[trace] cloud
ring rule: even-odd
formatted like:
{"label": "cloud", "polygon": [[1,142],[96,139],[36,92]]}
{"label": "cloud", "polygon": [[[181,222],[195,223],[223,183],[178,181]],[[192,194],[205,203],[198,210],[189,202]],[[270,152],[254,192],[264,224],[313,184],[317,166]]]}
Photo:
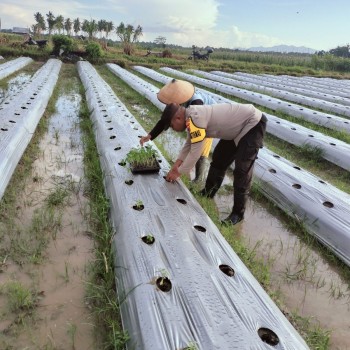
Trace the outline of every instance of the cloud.
{"label": "cloud", "polygon": [[[15,26],[24,27],[31,27],[35,22],[33,13],[40,12],[46,19],[46,14],[50,11],[56,16],[61,15],[65,18],[93,19],[97,20],[104,19],[113,22],[116,27],[121,22],[135,26],[141,25],[144,34],[141,38],[142,41],[152,41],[158,36],[165,36],[168,44],[176,44],[189,47],[193,45],[200,47],[206,46],[235,48],[239,47],[266,46],[278,44],[282,41],[257,33],[241,31],[238,27],[233,25],[225,28],[221,28],[222,23],[218,23],[220,6],[219,2],[215,0],[179,0],[175,1],[163,0],[102,0],[98,1],[90,0],[79,1],[53,0],[49,2],[45,0],[33,0],[29,3],[22,0],[1,0],[0,9],[2,24],[2,28],[11,28]],[[116,39],[115,35],[110,35],[111,39]]]}
{"label": "cloud", "polygon": [[210,29],[196,29],[184,31],[150,33],[146,32],[142,39],[144,41],[153,41],[155,37],[160,35],[166,37],[168,44],[178,44],[189,47],[193,45],[200,47],[212,46],[215,47],[238,48],[247,48],[255,46],[271,46],[280,44],[282,42],[280,39],[267,36],[258,33],[246,32],[240,31],[238,27],[232,26],[226,30]]}

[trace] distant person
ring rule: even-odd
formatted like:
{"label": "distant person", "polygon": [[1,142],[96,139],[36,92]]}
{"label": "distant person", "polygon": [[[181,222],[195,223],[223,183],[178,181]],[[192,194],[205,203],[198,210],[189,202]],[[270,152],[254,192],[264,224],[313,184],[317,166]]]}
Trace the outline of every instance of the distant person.
{"label": "distant person", "polygon": [[213,198],[221,185],[228,167],[235,161],[233,186],[234,190],[234,203],[231,214],[225,219],[224,223],[236,224],[243,219],[247,200],[251,185],[254,164],[259,150],[263,145],[263,141],[266,129],[267,118],[262,112],[251,104],[235,104],[227,103],[204,106],[189,106],[187,109],[177,104],[173,103],[166,106],[162,114],[161,119],[165,128],[171,127],[174,131],[181,132],[187,129],[187,139],[173,166],[167,175],[166,180],[173,182],[182,174],[188,174],[201,155],[205,146],[205,139],[214,137],[220,139],[213,152],[212,160],[205,186],[200,194],[209,198]]}
{"label": "distant person", "polygon": [[[181,80],[173,79],[158,91],[157,97],[159,101],[167,105],[171,103],[181,104],[186,108],[191,105],[212,105],[217,103],[210,95],[200,92],[189,82]],[[213,142],[212,138],[206,138],[204,141],[204,145],[202,153],[195,165],[195,175],[194,182],[204,182],[209,168],[209,155]],[[163,130],[167,130],[162,119],[161,118],[147,136],[141,137],[140,142],[141,145],[150,140],[154,140]]]}

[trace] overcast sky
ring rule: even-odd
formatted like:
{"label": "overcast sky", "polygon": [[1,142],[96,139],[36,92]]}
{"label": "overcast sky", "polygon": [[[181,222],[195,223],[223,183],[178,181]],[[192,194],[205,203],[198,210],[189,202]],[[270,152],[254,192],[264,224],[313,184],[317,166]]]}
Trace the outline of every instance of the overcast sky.
{"label": "overcast sky", "polygon": [[34,13],[39,12],[46,18],[46,14],[50,11],[56,16],[61,15],[65,18],[87,20],[91,19],[112,21],[115,26],[119,25],[122,21],[126,24],[141,25],[144,34],[140,41],[152,41],[158,36],[165,36],[167,43],[188,46],[195,45],[199,47],[208,46],[234,48],[248,48],[258,46],[263,46],[267,47],[281,44],[299,46],[303,46],[317,50],[327,50],[340,46],[344,46],[350,42],[350,0],[203,0],[68,0],[0,0],[1,29],[11,29],[15,26],[20,27],[30,27],[35,23]]}

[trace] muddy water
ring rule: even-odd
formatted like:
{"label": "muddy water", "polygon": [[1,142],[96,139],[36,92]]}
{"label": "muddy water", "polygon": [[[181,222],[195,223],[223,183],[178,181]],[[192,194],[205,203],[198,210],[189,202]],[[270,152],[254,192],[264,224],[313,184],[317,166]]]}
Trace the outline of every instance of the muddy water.
{"label": "muddy water", "polygon": [[[303,243],[295,234],[287,229],[285,223],[269,213],[267,209],[257,202],[249,200],[244,221],[238,225],[239,233],[251,249],[255,249],[258,256],[262,258],[271,265],[271,281],[272,289],[280,294],[280,298],[285,306],[287,312],[295,311],[302,317],[310,317],[323,328],[332,331],[331,336],[330,349],[341,350],[350,350],[350,292],[349,285],[343,282],[339,275],[322,257],[319,252]],[[167,131],[159,139],[174,161],[184,141],[171,131]],[[222,220],[230,214],[233,203],[233,194],[216,195],[215,200]],[[232,179],[225,177],[225,183],[232,183]]]}
{"label": "muddy water", "polygon": [[[18,326],[16,318],[9,312],[2,312],[0,324],[0,347],[10,346],[15,349],[96,349],[93,342],[93,321],[90,316],[88,305],[84,301],[87,277],[87,263],[92,260],[92,242],[87,234],[89,228],[84,217],[86,201],[83,195],[83,154],[78,125],[79,95],[73,93],[59,97],[56,106],[57,112],[51,117],[48,132],[40,142],[41,156],[35,161],[32,175],[18,204],[21,211],[17,225],[24,227],[30,225],[34,213],[40,209],[48,195],[59,188],[70,193],[64,209],[54,208],[60,218],[60,224],[57,230],[51,233],[51,238],[44,248],[44,260],[34,265],[30,261],[23,264],[17,264],[9,257],[6,268],[0,276],[1,285],[13,279],[37,291],[39,301],[32,319],[24,319],[24,326]],[[0,304],[2,310],[7,310],[6,298],[1,297]]]}

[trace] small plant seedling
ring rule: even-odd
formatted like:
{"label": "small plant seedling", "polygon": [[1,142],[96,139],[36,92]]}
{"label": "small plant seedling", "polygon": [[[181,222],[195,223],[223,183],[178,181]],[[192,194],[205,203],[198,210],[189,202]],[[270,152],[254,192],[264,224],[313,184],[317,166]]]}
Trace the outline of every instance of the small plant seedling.
{"label": "small plant seedling", "polygon": [[73,323],[67,322],[67,332],[71,339],[72,343],[72,348],[75,349],[75,342],[77,329],[77,325]]}
{"label": "small plant seedling", "polygon": [[149,234],[148,233],[145,237],[145,239],[146,243],[151,244],[154,242],[154,238],[153,235]]}
{"label": "small plant seedling", "polygon": [[198,347],[196,342],[194,341],[189,342],[188,345],[182,350],[198,350]]}
{"label": "small plant seedling", "polygon": [[156,158],[157,153],[150,145],[145,147],[137,148],[132,148],[129,152],[126,157],[126,161],[130,164],[130,168],[132,172],[140,172],[159,171],[160,167],[158,162]]}
{"label": "small plant seedling", "polygon": [[167,270],[166,269],[163,269],[159,270],[159,271],[161,275],[160,285],[161,287],[164,283],[164,280],[168,278],[169,278],[169,274]]}
{"label": "small plant seedling", "polygon": [[135,204],[131,207],[135,210],[142,211],[144,209],[144,205],[142,201],[141,200],[137,200]]}
{"label": "small plant seedling", "polygon": [[137,209],[138,207],[138,209],[142,208],[143,204],[142,200],[137,200],[135,205]]}

